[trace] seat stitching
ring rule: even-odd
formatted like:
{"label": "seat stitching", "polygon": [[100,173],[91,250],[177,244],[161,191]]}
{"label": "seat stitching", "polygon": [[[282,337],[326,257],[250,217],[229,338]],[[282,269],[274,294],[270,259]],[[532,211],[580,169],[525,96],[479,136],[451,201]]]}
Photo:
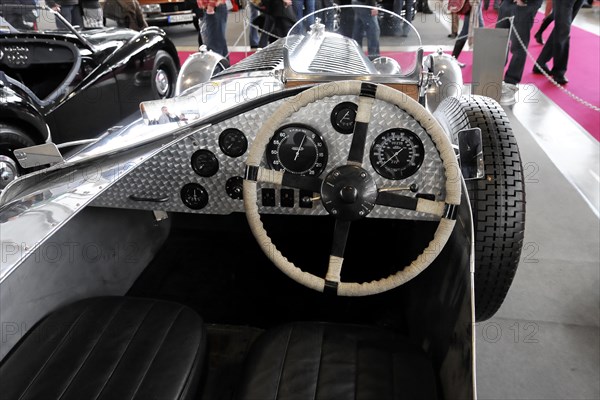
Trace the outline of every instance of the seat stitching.
{"label": "seat stitching", "polygon": [[96,396],[94,400],[99,399],[113,377],[115,372],[118,368],[125,355],[129,349],[131,344],[137,335],[141,327],[150,313],[150,312],[154,307],[156,305],[156,301],[153,301],[151,305],[147,310],[143,318],[138,325],[135,331],[129,340],[123,352],[111,372],[109,377],[105,381],[100,391]]}
{"label": "seat stitching", "polygon": [[52,352],[40,368],[36,374],[19,397],[18,400],[21,400],[29,390],[40,375],[57,352],[64,344],[77,324],[78,324],[83,316],[88,313],[91,306],[97,303],[100,299],[96,299],[92,304],[87,306],[84,311],[79,314],[64,336],[60,341],[58,345]]}
{"label": "seat stitching", "polygon": [[277,400],[278,399],[280,386],[286,359],[287,359],[287,355],[292,334],[293,330],[294,330],[294,326],[292,324],[290,331],[289,331],[285,349],[282,359],[282,362],[280,366],[279,373],[276,390],[275,395],[275,400]]}
{"label": "seat stitching", "polygon": [[320,353],[319,360],[317,368],[317,378],[315,384],[315,388],[313,396],[313,400],[316,400],[317,393],[318,391],[319,381],[321,369],[323,355],[324,341],[325,329],[322,329],[321,342]]}
{"label": "seat stitching", "polygon": [[98,344],[101,340],[108,327],[114,320],[116,316],[119,312],[123,305],[123,303],[120,303],[110,318],[107,322],[95,343],[88,353],[83,361],[79,366],[76,373],[72,377],[67,385],[57,400],[60,400],[68,390],[71,385],[75,380],[77,376],[81,371],[84,365],[87,361],[96,348]]}
{"label": "seat stitching", "polygon": [[144,382],[148,372],[151,368],[153,363],[161,349],[165,341],[172,329],[174,324],[179,317],[183,309],[184,308],[180,308],[177,314],[173,319],[169,327],[165,333],[159,345],[153,355],[152,359],[144,372],[144,374],[131,398],[135,399],[136,396],[143,383]]}

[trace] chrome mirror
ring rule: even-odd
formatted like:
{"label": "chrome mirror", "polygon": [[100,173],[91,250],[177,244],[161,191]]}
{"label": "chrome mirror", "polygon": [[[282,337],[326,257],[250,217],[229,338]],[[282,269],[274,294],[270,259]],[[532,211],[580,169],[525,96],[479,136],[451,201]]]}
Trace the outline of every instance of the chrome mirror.
{"label": "chrome mirror", "polygon": [[459,160],[462,174],[465,180],[479,179],[484,177],[484,169],[481,132],[480,128],[473,128],[471,129],[465,129],[458,132]]}

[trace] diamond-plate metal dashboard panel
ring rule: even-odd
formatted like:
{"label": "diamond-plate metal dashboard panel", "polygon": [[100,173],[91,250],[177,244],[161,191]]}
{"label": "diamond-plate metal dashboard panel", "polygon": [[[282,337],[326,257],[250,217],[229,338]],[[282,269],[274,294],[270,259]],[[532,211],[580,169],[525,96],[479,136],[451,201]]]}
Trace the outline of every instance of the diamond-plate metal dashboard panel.
{"label": "diamond-plate metal dashboard panel", "polygon": [[[96,200],[93,205],[107,207],[158,210],[188,213],[225,214],[244,211],[242,200],[234,200],[227,195],[225,188],[226,181],[233,176],[243,176],[247,152],[239,158],[232,158],[224,154],[219,147],[219,135],[226,129],[237,128],[246,134],[250,147],[261,126],[285,99],[255,109],[199,131],[163,150],[116,183]],[[433,194],[440,201],[445,199],[443,166],[437,150],[426,131],[408,114],[391,104],[376,100],[374,104],[368,131],[363,167],[372,175],[379,188],[405,186],[415,183],[419,186],[419,193]],[[424,144],[425,156],[423,164],[415,174],[404,180],[394,181],[386,179],[377,174],[369,160],[369,151],[376,136],[387,130],[398,127],[408,129],[417,134]],[[352,136],[339,133],[331,126],[330,118],[333,108],[341,102],[350,101],[357,103],[357,96],[332,96],[312,103],[294,113],[284,124],[299,123],[312,127],[323,137],[329,152],[327,166],[321,176],[322,178],[335,167],[346,163]],[[281,207],[280,191],[278,187],[276,191],[275,207],[265,207],[259,204],[261,213],[305,215],[328,215],[318,200],[311,208],[300,208],[299,203],[299,191],[295,190],[294,207]],[[191,154],[200,149],[207,149],[215,154],[219,162],[218,173],[206,179],[197,175],[191,167]],[[181,188],[185,185],[196,182],[207,190],[209,198],[207,206],[200,210],[191,210],[184,205],[180,197]],[[376,218],[437,219],[428,215],[411,211],[381,206],[376,206],[369,216]],[[130,200],[130,196],[143,199],[161,199],[161,202]],[[415,196],[409,191],[404,191],[400,194]],[[259,184],[259,190],[267,185]],[[259,192],[258,197],[260,203],[262,197]]]}

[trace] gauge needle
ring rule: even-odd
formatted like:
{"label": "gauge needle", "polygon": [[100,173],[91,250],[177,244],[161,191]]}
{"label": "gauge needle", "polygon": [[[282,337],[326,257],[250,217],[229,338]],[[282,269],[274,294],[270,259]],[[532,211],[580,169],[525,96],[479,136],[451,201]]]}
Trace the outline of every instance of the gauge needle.
{"label": "gauge needle", "polygon": [[382,164],[379,166],[382,167],[385,165],[394,158],[401,152],[405,149],[403,148],[402,148],[396,152]]}
{"label": "gauge needle", "polygon": [[340,122],[342,122],[347,119],[351,119],[349,117],[350,112],[348,111],[346,111],[346,112],[341,119]]}
{"label": "gauge needle", "polygon": [[306,135],[303,135],[303,137],[300,143],[296,152],[294,159],[295,162],[299,155],[299,154],[302,149],[302,146],[306,138]]}

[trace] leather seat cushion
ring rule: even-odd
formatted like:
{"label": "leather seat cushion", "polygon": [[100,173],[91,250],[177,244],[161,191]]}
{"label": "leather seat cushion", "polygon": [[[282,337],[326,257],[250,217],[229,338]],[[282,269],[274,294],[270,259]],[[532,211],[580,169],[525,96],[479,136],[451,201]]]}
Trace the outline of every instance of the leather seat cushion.
{"label": "leather seat cushion", "polygon": [[391,332],[371,327],[317,323],[295,323],[276,328],[265,333],[254,343],[245,364],[243,378],[237,397],[242,400],[341,400],[436,399],[436,383],[431,363],[423,352],[402,337]]}
{"label": "leather seat cushion", "polygon": [[190,399],[195,395],[206,344],[206,338],[201,318],[193,310],[178,304],[156,300],[121,297],[103,297],[83,300],[53,312],[34,328],[7,357],[0,367],[1,397],[7,400],[17,399],[70,400],[94,399],[121,400],[136,399],[151,400]]}

